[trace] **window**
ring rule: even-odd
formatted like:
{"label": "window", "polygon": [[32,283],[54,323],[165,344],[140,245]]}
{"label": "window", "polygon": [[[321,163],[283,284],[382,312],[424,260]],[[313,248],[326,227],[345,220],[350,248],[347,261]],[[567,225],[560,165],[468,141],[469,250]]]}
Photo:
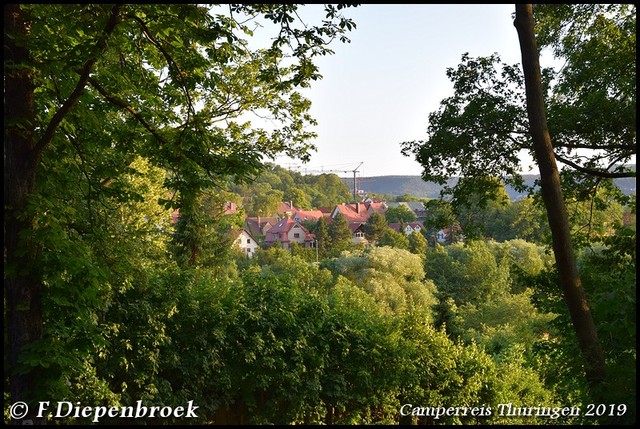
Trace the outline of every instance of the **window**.
{"label": "window", "polygon": [[300,238],[300,234],[298,233],[294,233],[294,238]]}
{"label": "window", "polygon": [[251,253],[251,248],[247,248],[246,251],[247,249],[247,253]]}
{"label": "window", "polygon": [[251,240],[250,242],[250,239],[247,239],[246,242],[248,244],[250,244]]}

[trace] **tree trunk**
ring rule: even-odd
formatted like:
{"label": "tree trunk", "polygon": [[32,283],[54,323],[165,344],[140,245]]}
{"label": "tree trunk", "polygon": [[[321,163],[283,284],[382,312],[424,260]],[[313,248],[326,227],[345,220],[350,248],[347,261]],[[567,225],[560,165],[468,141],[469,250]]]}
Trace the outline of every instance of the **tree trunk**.
{"label": "tree trunk", "polygon": [[5,298],[7,306],[5,318],[9,351],[8,355],[11,402],[26,401],[29,405],[29,412],[22,418],[14,420],[13,423],[44,423],[44,419],[35,417],[37,408],[34,395],[43,393],[40,385],[44,378],[40,374],[42,368],[30,369],[18,371],[19,359],[24,347],[42,338],[43,326],[41,299],[42,283],[33,269],[37,250],[29,235],[33,228],[33,216],[27,211],[27,199],[34,189],[36,169],[40,156],[34,141],[34,127],[35,119],[33,71],[29,63],[29,52],[22,41],[28,36],[30,25],[19,5],[5,5],[4,24],[5,28],[4,47],[5,80],[4,141],[4,187],[5,217],[4,222],[5,244]]}
{"label": "tree trunk", "polygon": [[540,173],[542,197],[545,205],[552,234],[552,241],[556,264],[565,301],[569,309],[572,321],[584,359],[587,380],[592,388],[604,381],[606,370],[604,355],[599,343],[596,329],[591,313],[579,276],[571,240],[569,222],[561,188],[560,179],[547,126],[538,51],[534,30],[533,9],[532,4],[517,4],[514,24],[519,37],[525,81],[528,115],[535,154]]}

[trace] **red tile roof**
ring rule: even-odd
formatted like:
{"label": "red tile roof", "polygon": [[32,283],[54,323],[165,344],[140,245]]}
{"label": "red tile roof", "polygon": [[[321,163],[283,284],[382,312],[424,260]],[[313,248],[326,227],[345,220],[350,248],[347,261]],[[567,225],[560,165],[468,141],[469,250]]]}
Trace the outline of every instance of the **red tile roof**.
{"label": "red tile roof", "polygon": [[332,212],[332,214],[338,212],[342,214],[348,222],[361,222],[366,223],[369,216],[365,208],[361,212],[357,213],[354,205],[342,203],[336,206]]}
{"label": "red tile roof", "polygon": [[289,242],[288,233],[293,227],[297,225],[305,234],[305,241],[313,240],[313,235],[303,226],[298,222],[294,220],[289,218],[281,219],[277,224],[267,231],[265,242]]}
{"label": "red tile roof", "polygon": [[305,211],[301,210],[298,210],[293,216],[298,218],[300,222],[301,221],[309,220],[310,221],[317,221],[321,218],[323,217],[323,212],[319,210],[309,210]]}
{"label": "red tile roof", "polygon": [[264,235],[264,228],[269,225],[273,226],[278,223],[277,217],[247,217],[245,220],[245,225],[248,230],[254,235]]}

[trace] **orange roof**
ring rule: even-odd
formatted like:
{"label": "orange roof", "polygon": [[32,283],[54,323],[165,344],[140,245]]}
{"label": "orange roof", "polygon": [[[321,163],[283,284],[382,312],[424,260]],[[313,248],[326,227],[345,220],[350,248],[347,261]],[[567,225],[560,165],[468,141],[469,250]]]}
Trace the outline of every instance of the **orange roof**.
{"label": "orange roof", "polygon": [[[369,215],[364,207],[359,213],[356,212],[355,205],[347,204],[344,203],[337,205],[332,213],[338,212],[342,214],[348,222],[366,222],[369,216]],[[359,204],[363,205],[362,203]]]}
{"label": "orange roof", "polygon": [[323,217],[323,212],[319,210],[309,210],[305,211],[301,210],[298,210],[294,215],[294,217],[296,217],[301,221],[308,220],[312,221],[316,221]]}

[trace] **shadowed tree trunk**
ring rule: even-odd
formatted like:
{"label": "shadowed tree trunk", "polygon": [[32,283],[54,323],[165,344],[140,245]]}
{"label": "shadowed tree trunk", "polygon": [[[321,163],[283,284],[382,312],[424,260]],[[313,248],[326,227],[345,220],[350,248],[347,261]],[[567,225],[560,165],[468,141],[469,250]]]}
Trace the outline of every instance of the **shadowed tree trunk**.
{"label": "shadowed tree trunk", "polygon": [[[28,236],[20,235],[33,229],[33,218],[27,211],[27,198],[34,191],[36,168],[41,155],[34,141],[34,96],[33,71],[29,64],[29,51],[18,43],[29,34],[29,22],[18,5],[5,5],[4,24],[5,28],[4,45],[5,100],[4,111],[4,178],[5,288],[5,298],[7,306],[5,320],[8,338],[11,402],[36,400],[28,395],[39,390],[36,385],[41,379],[34,370],[25,373],[17,372],[19,357],[24,347],[42,337],[42,314],[41,301],[42,285],[33,269],[36,251]],[[45,419],[35,419],[36,406],[30,402],[30,411],[24,419],[17,419],[14,423],[30,420],[35,424],[43,423]]]}
{"label": "shadowed tree trunk", "polygon": [[551,229],[554,254],[560,282],[584,359],[587,380],[592,388],[604,381],[606,370],[604,355],[599,343],[596,329],[580,279],[572,246],[569,223],[560,183],[560,178],[547,125],[539,60],[539,55],[534,30],[533,8],[531,4],[517,4],[514,24],[519,37],[525,83],[528,115],[535,154],[540,173],[542,197],[546,208],[548,220]]}
{"label": "shadowed tree trunk", "polygon": [[[24,417],[11,421],[18,424],[25,423],[41,424],[46,422],[44,417],[36,418],[38,407],[34,401],[43,400],[44,368],[20,368],[20,358],[27,346],[41,339],[43,335],[42,281],[36,262],[40,249],[32,239],[35,218],[28,208],[28,199],[35,189],[37,170],[44,150],[52,140],[59,124],[75,105],[84,91],[97,57],[90,57],[79,72],[80,76],[75,88],[53,117],[41,136],[35,137],[34,69],[27,44],[31,27],[29,18],[18,4],[9,4],[4,7],[4,101],[4,178],[5,288],[7,337],[8,345],[8,368],[11,402],[24,401],[29,404],[29,411]],[[113,31],[119,19],[120,5],[114,5],[110,18],[96,46],[96,56],[106,45],[106,40]]]}

